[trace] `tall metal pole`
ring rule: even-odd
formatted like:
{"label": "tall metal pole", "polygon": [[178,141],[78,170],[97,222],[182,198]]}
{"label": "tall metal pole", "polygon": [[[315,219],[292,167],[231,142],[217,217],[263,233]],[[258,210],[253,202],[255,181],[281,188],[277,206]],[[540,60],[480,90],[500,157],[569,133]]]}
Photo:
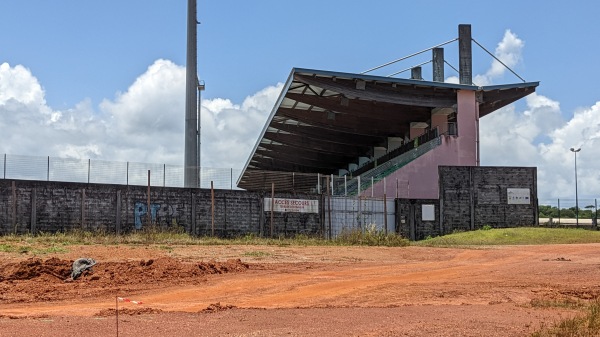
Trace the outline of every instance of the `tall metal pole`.
{"label": "tall metal pole", "polygon": [[197,105],[197,92],[198,88],[197,69],[197,25],[196,0],[188,0],[187,25],[187,48],[186,71],[186,92],[185,115],[185,123],[184,178],[184,186],[190,188],[195,188],[199,187],[198,141],[197,116],[198,116]]}
{"label": "tall metal pole", "polygon": [[579,224],[578,219],[578,209],[579,211],[578,202],[578,198],[577,179],[577,152],[578,152],[582,149],[580,148],[576,149],[572,148],[569,150],[572,151],[574,153],[575,165],[575,182],[576,202],[576,211],[575,209],[576,217],[576,226],[578,227]]}

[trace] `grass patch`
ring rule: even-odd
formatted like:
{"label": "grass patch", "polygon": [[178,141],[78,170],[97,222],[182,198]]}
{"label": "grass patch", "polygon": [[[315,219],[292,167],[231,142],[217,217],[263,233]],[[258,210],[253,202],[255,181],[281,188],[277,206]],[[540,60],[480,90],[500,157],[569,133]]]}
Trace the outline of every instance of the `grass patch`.
{"label": "grass patch", "polygon": [[201,246],[220,245],[249,245],[285,247],[290,246],[341,246],[358,245],[381,246],[409,246],[409,241],[394,233],[386,234],[373,228],[362,230],[346,231],[334,240],[324,239],[320,236],[301,234],[290,237],[279,237],[271,238],[258,236],[254,234],[249,234],[233,238],[199,237],[187,234],[182,227],[165,228],[155,227],[147,227],[142,230],[120,235],[112,233],[77,230],[65,232],[0,236],[0,251],[42,254],[54,252],[58,253],[67,251],[65,247],[73,245],[156,245],[161,249],[171,251],[175,245],[197,245]]}
{"label": "grass patch", "polygon": [[583,300],[566,298],[564,299],[532,299],[530,302],[530,306],[538,308],[555,308],[576,309],[580,309],[586,307],[586,302],[582,301]]}
{"label": "grass patch", "polygon": [[569,337],[600,336],[600,301],[597,299],[590,303],[585,310],[583,314],[578,315],[572,318],[560,321],[551,326],[543,326],[537,331],[531,334],[531,337]]}
{"label": "grass patch", "polygon": [[342,245],[355,245],[376,246],[399,247],[410,245],[410,241],[394,233],[386,233],[382,230],[378,230],[374,225],[370,225],[364,230],[357,229],[351,230],[343,230],[340,235],[333,240],[333,242]]}
{"label": "grass patch", "polygon": [[600,231],[593,231],[582,229],[572,228],[544,228],[521,227],[517,228],[488,229],[455,233],[439,237],[431,238],[413,243],[413,245],[435,247],[447,247],[498,245],[525,245],[558,244],[595,243],[600,243]]}
{"label": "grass patch", "polygon": [[9,253],[16,252],[18,248],[11,244],[0,244],[0,252],[4,252]]}

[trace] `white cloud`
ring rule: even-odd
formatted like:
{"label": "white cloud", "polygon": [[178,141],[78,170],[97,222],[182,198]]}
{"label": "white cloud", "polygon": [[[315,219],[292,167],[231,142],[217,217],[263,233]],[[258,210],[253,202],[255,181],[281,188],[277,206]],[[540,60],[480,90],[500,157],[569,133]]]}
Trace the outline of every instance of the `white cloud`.
{"label": "white cloud", "polygon": [[268,87],[251,96],[246,97],[241,105],[237,105],[226,99],[202,100],[202,165],[208,167],[234,168],[241,169],[249,156],[272,108],[284,84],[279,83],[275,86]]}
{"label": "white cloud", "polygon": [[[148,162],[183,165],[184,140],[185,68],[166,60],[157,60],[123,92],[105,100],[96,108],[88,98],[69,109],[56,110],[46,105],[44,88],[29,70],[19,65],[0,64],[0,153],[36,156],[55,156],[83,159],[91,158],[112,161]],[[574,172],[572,147],[582,147],[578,155],[579,192],[581,198],[597,197],[600,184],[600,158],[595,150],[600,147],[600,101],[592,106],[575,111],[573,117],[565,121],[558,102],[538,93],[527,96],[522,108],[510,105],[481,119],[481,165],[538,166],[538,193],[541,201],[556,198],[574,198]],[[202,167],[242,169],[282,88],[282,83],[266,88],[237,103],[225,98],[206,99],[202,101]],[[525,43],[508,29],[495,50],[496,55],[511,68],[519,64]],[[506,69],[496,61],[492,61],[488,70],[475,78],[478,85],[495,83],[506,74]],[[452,81],[458,78],[447,78]]]}
{"label": "white cloud", "polygon": [[[125,92],[117,93],[113,99],[106,99],[95,109],[89,99],[85,99],[72,108],[61,110],[54,110],[46,104],[43,87],[29,70],[19,65],[12,67],[6,63],[0,65],[0,133],[3,137],[0,143],[0,153],[21,155],[61,157],[80,159],[98,159],[110,161],[160,163],[182,166],[184,148],[185,68],[166,60],[157,60],[142,73]],[[240,104],[235,104],[229,100],[220,98],[202,101],[202,167],[242,168],[258,136],[281,89],[282,83],[264,89],[248,97]]]}
{"label": "white cloud", "polygon": [[[572,147],[583,148],[578,154],[578,167],[579,197],[588,200],[598,195],[600,184],[600,174],[594,169],[600,166],[600,158],[593,153],[596,146],[600,146],[600,101],[591,107],[575,111],[572,119],[565,121],[558,102],[539,94],[535,93],[525,97],[526,108],[518,112],[513,104],[480,119],[481,165],[534,166],[538,168],[538,195],[541,202],[548,202],[552,199],[574,199],[574,154],[568,150]],[[496,56],[512,69],[520,61],[524,42],[507,29],[503,39],[496,48]],[[477,85],[489,84],[506,73],[506,68],[494,60],[488,71],[483,75],[476,76]]]}
{"label": "white cloud", "polygon": [[[508,70],[506,67],[513,69],[522,59],[522,51],[526,43],[515,34],[510,31],[512,30],[506,30],[502,40],[498,44],[494,53],[495,57],[502,61],[503,65],[495,59],[493,59],[489,69],[487,70],[485,74],[476,74],[473,78],[473,83],[478,86],[484,86],[493,84],[495,79],[501,78]],[[451,76],[445,79],[445,82],[458,84],[460,79],[456,76]]]}

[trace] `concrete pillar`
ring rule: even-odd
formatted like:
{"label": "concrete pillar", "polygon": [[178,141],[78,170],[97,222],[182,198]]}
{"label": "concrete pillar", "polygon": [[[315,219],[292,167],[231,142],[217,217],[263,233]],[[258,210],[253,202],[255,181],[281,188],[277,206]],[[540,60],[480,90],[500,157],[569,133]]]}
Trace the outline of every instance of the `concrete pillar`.
{"label": "concrete pillar", "polygon": [[427,123],[421,122],[411,122],[410,127],[410,139],[413,139],[425,133],[425,129],[429,126]]}
{"label": "concrete pillar", "polygon": [[422,75],[422,69],[419,65],[418,67],[411,68],[411,79],[416,80],[423,80]]}
{"label": "concrete pillar", "polygon": [[461,84],[472,85],[472,44],[471,29],[471,25],[465,24],[461,24],[459,27],[459,83]]}
{"label": "concrete pillar", "polygon": [[403,144],[403,138],[401,137],[388,137],[387,143],[388,147],[387,145],[388,152],[393,150],[399,147]]}
{"label": "concrete pillar", "polygon": [[433,78],[434,83],[435,82],[444,82],[444,49],[442,48],[434,48],[432,51]]}
{"label": "concrete pillar", "polygon": [[478,146],[479,137],[478,133],[479,125],[479,105],[476,100],[475,91],[467,90],[459,90],[457,94],[457,127],[458,135],[457,139],[458,147],[458,165],[465,166],[478,166]]}
{"label": "concrete pillar", "polygon": [[374,147],[373,150],[374,155],[374,159],[376,159],[386,154],[387,153],[387,149],[384,147]]}

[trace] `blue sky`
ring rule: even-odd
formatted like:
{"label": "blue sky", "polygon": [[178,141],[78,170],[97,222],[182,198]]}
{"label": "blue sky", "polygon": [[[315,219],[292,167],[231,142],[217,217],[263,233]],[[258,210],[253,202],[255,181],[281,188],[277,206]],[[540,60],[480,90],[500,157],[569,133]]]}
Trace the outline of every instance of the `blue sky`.
{"label": "blue sky", "polygon": [[[358,1],[348,0],[314,1],[198,1],[199,77],[206,82],[203,105],[206,119],[203,136],[203,166],[242,168],[284,81],[293,67],[359,72],[456,37],[458,23],[471,23],[474,38],[492,52],[502,52],[499,44],[503,41],[514,48],[507,54],[516,57],[512,68],[527,81],[541,81],[536,98],[530,101],[522,100],[489,122],[487,138],[482,136],[482,164],[538,166],[540,171],[540,197],[570,197],[573,182],[571,146],[583,146],[578,162],[585,185],[581,192],[589,198],[596,196],[600,181],[594,145],[599,117],[595,105],[600,99],[597,81],[600,71],[597,61],[599,28],[596,22],[600,9],[596,2],[534,1]],[[181,165],[183,149],[183,85],[185,61],[187,0],[66,1],[4,1],[0,12],[0,65],[5,65],[0,80],[0,130],[5,140],[0,143],[0,153],[77,157],[109,160],[163,162]],[[492,59],[474,44],[474,74],[490,74]],[[520,82],[509,71],[486,76],[492,84]],[[428,54],[401,63],[376,74],[385,75],[427,60]],[[447,47],[446,58],[456,66],[455,44]],[[516,151],[505,144],[515,137],[526,143]],[[40,115],[48,120],[40,127]],[[452,69],[446,69],[446,76],[453,76]],[[26,134],[35,131],[35,138]]]}

